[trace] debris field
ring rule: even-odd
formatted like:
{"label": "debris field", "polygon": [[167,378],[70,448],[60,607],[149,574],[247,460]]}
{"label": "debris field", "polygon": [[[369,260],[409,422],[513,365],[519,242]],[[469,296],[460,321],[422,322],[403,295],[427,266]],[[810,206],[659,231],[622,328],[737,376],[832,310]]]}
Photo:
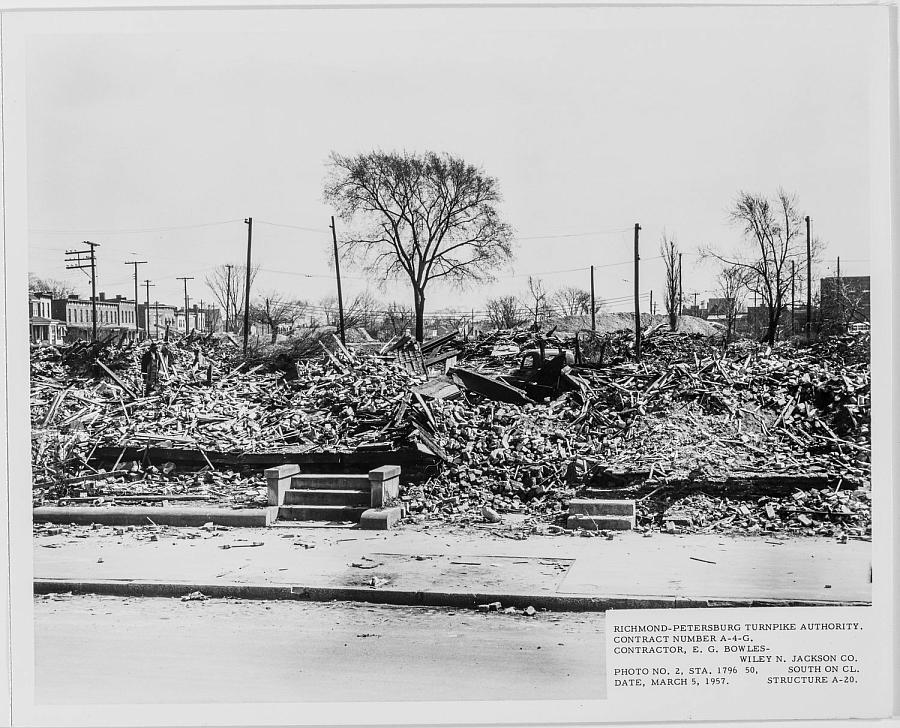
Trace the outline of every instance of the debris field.
{"label": "debris field", "polygon": [[[484,523],[486,509],[497,515],[520,512],[542,527],[563,522],[568,500],[577,497],[623,497],[637,500],[639,528],[745,534],[787,533],[871,537],[869,335],[835,336],[809,345],[783,341],[772,347],[747,340],[724,344],[716,335],[665,332],[657,323],[645,329],[641,362],[636,362],[627,330],[599,335],[503,331],[470,340],[452,334],[420,346],[406,339],[381,347],[346,348],[332,335],[243,359],[230,339],[212,336],[175,339],[168,344],[172,361],[157,390],[144,398],[139,360],[149,343],[32,348],[31,391],[33,498],[35,504],[159,503],[162,507],[199,500],[237,507],[265,505],[263,468],[222,463],[220,455],[354,453],[385,464],[405,452],[402,499],[412,520]],[[540,349],[540,362],[533,372],[523,364],[522,355]],[[159,455],[175,451],[193,454],[177,464]],[[120,453],[101,462],[95,453]],[[576,352],[574,364],[559,352]]]}

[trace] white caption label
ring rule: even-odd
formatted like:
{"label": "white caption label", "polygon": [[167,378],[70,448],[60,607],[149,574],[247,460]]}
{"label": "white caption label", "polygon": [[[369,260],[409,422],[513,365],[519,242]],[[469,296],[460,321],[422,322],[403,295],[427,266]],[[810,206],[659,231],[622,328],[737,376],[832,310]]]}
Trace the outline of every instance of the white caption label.
{"label": "white caption label", "polygon": [[[879,682],[872,656],[871,608],[804,608],[710,609],[609,611],[607,615],[607,678],[609,699],[641,703],[649,698],[658,706],[661,701],[685,707],[683,718],[870,717],[872,708],[865,700]],[[727,708],[727,713],[716,713],[716,708]]]}

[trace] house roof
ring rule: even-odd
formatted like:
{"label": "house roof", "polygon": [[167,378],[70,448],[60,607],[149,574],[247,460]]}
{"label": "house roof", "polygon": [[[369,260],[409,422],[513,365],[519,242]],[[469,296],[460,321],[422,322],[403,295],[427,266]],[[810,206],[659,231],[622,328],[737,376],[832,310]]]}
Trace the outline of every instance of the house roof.
{"label": "house roof", "polygon": [[48,325],[53,323],[64,326],[67,324],[63,321],[37,316],[33,316],[29,318],[30,324],[37,325]]}

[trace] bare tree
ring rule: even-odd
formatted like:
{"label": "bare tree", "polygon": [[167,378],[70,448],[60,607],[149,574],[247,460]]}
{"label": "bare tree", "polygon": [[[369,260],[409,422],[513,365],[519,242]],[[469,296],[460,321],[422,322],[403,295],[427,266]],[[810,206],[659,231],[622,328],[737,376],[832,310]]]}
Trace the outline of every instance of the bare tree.
{"label": "bare tree", "polygon": [[[205,282],[221,308],[225,312],[227,329],[240,334],[243,330],[243,319],[245,295],[246,271],[246,266],[237,264],[230,265],[222,264],[215,267],[210,273],[205,276]],[[259,265],[251,266],[250,282],[251,289],[259,271]]]}
{"label": "bare tree", "polygon": [[479,168],[451,155],[428,152],[423,154],[373,152],[356,156],[331,155],[331,175],[325,186],[325,199],[336,207],[343,220],[360,219],[362,230],[344,238],[342,245],[372,273],[385,278],[406,278],[412,287],[417,341],[422,341],[426,293],[429,283],[442,280],[457,285],[490,280],[492,271],[512,257],[512,230],[500,218],[498,207],[501,198],[497,181]]}
{"label": "bare tree", "polygon": [[536,331],[539,326],[542,312],[546,318],[547,310],[547,292],[541,279],[529,276],[528,281],[528,292],[530,303],[530,308],[532,308],[534,317],[533,326]]}
{"label": "bare tree", "polygon": [[488,300],[486,304],[486,312],[488,320],[492,326],[498,329],[509,329],[517,327],[523,323],[522,307],[519,301],[515,296],[507,295]]}
{"label": "bare tree", "polygon": [[679,313],[678,308],[680,271],[679,250],[674,236],[669,236],[663,230],[660,246],[660,253],[665,266],[664,305],[668,317],[670,330],[675,331],[677,327]]}
{"label": "bare tree", "polygon": [[411,307],[397,302],[391,302],[386,308],[383,316],[381,330],[385,333],[392,337],[405,333],[410,328],[414,325],[415,320],[414,313]]}
{"label": "bare tree", "polygon": [[556,290],[552,295],[551,299],[555,310],[564,316],[571,317],[582,315],[589,315],[591,312],[591,295],[589,291],[573,286],[568,286]]}
{"label": "bare tree", "polygon": [[[796,208],[796,197],[779,188],[774,201],[770,202],[766,197],[745,192],[740,192],[730,213],[732,223],[742,226],[749,248],[729,256],[707,249],[702,252],[730,266],[741,267],[747,274],[747,287],[760,296],[767,313],[766,331],[762,338],[771,345],[775,341],[781,316],[785,308],[791,284],[791,261],[805,263],[805,244],[802,238],[803,221]],[[802,270],[803,265],[796,265],[797,270]],[[819,245],[814,241],[816,250]]]}
{"label": "bare tree", "polygon": [[733,336],[736,317],[743,304],[747,286],[747,270],[737,266],[725,266],[719,274],[717,282],[719,292],[724,301],[724,306],[722,313],[725,317],[726,332],[725,341],[727,345]]}
{"label": "bare tree", "polygon": [[28,274],[29,293],[47,293],[51,295],[53,299],[60,299],[65,298],[72,294],[76,293],[75,288],[68,283],[54,279],[40,277],[33,273]]}
{"label": "bare tree", "polygon": [[251,321],[269,326],[272,344],[276,342],[279,328],[286,324],[293,324],[304,314],[308,307],[307,303],[303,301],[293,301],[276,292],[272,292],[262,296],[251,303]]}
{"label": "bare tree", "polygon": [[845,278],[827,277],[821,279],[819,293],[819,330],[823,333],[830,334],[847,332],[848,325],[868,321],[869,305],[869,287],[862,287],[852,279],[849,281]]}
{"label": "bare tree", "polygon": [[[344,325],[345,329],[360,327],[366,329],[367,331],[377,329],[379,316],[383,313],[380,303],[370,291],[366,290],[358,294],[349,301],[344,301]],[[320,300],[320,306],[324,313],[327,325],[339,326],[339,309],[336,296],[326,296]]]}

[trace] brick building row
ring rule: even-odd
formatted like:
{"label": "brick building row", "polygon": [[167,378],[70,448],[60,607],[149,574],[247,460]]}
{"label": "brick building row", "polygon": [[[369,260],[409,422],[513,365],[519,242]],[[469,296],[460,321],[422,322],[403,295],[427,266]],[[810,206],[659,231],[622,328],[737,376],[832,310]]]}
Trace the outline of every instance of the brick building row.
{"label": "brick building row", "polygon": [[190,308],[186,320],[184,309],[162,303],[142,304],[135,305],[135,301],[120,295],[108,299],[103,291],[98,294],[96,302],[73,294],[65,298],[54,298],[48,293],[34,292],[29,294],[29,322],[31,343],[42,343],[54,345],[79,340],[90,340],[93,335],[93,314],[96,303],[98,339],[102,341],[116,340],[129,341],[139,335],[160,338],[168,331],[185,332],[187,323],[188,330],[209,331],[208,323],[213,317],[208,315],[208,311],[197,306]]}

